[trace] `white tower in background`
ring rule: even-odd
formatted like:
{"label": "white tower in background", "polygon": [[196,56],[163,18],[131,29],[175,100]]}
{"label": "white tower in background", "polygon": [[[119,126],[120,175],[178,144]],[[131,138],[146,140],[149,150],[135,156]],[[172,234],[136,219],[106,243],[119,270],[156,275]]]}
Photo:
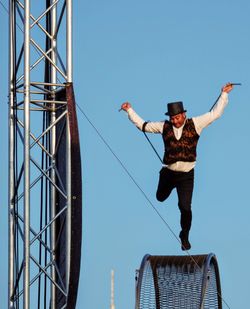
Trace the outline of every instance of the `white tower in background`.
{"label": "white tower in background", "polygon": [[111,270],[111,298],[110,309],[115,309],[114,296],[114,270]]}

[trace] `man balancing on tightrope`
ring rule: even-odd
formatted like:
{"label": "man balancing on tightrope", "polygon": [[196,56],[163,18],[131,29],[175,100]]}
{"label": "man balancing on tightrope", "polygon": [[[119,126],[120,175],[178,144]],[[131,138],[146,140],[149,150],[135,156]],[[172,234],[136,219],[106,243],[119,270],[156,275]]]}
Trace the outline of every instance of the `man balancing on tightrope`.
{"label": "man balancing on tightrope", "polygon": [[163,161],[163,166],[160,171],[159,180],[156,196],[157,200],[161,202],[165,201],[169,196],[173,189],[176,188],[178,197],[178,204],[181,214],[180,225],[181,223],[181,231],[179,235],[182,245],[182,250],[188,250],[192,247],[189,241],[189,232],[191,227],[192,215],[191,205],[194,182],[194,169],[196,162],[196,148],[202,130],[221,116],[228,102],[228,94],[233,88],[233,84],[229,83],[222,87],[221,94],[215,105],[212,107],[211,111],[200,116],[191,118],[186,118],[186,111],[183,106],[183,102],[174,102],[167,105],[168,110],[166,114],[169,116],[169,120],[158,122],[146,122],[136,114],[130,103],[126,102],[121,105],[121,109],[127,112],[129,118],[141,131],[153,133],[158,133],[162,134],[165,150]]}

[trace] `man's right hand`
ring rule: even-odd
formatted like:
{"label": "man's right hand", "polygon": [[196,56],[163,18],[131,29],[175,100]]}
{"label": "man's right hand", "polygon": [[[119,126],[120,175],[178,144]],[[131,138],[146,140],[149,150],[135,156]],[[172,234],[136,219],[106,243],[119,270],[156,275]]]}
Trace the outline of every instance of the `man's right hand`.
{"label": "man's right hand", "polygon": [[121,110],[127,111],[130,107],[131,109],[131,104],[128,102],[126,102],[121,105]]}

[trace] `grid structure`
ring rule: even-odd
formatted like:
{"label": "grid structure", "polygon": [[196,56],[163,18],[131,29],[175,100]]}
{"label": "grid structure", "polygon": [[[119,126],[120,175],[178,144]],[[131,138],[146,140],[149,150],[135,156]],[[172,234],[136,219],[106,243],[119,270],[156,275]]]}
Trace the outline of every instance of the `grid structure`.
{"label": "grid structure", "polygon": [[9,0],[9,144],[9,302],[8,307],[12,309],[47,308],[53,309],[66,308],[70,309],[75,307],[80,265],[81,233],[81,166],[79,142],[72,78],[72,0],[46,0],[42,1],[30,0]]}
{"label": "grid structure", "polygon": [[215,255],[210,254],[208,255],[184,256],[154,256],[146,255],[143,259],[137,280],[136,297],[136,309],[222,309],[221,291],[218,267]]}

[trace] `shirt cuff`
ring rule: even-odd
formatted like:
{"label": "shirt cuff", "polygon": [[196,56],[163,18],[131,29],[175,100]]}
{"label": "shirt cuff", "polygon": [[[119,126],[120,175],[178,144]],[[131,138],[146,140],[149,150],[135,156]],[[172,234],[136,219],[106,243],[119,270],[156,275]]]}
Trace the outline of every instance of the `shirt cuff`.
{"label": "shirt cuff", "polygon": [[228,93],[227,92],[223,92],[222,91],[221,96],[223,99],[227,99],[228,97]]}
{"label": "shirt cuff", "polygon": [[133,108],[131,107],[127,109],[127,112],[128,114],[133,111]]}

